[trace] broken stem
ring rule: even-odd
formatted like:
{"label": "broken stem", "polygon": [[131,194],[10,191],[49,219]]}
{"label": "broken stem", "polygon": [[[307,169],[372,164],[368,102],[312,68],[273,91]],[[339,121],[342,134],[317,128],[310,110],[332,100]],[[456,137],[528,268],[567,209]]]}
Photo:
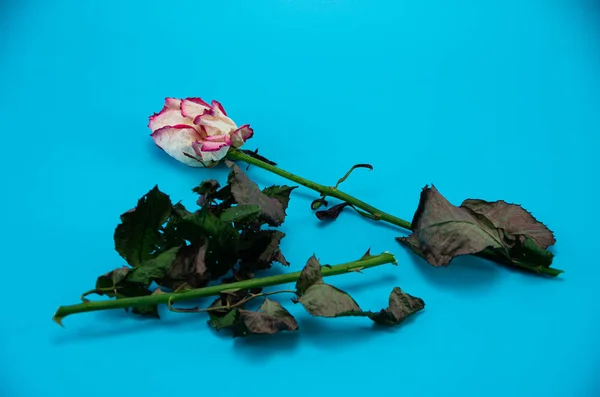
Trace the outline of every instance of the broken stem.
{"label": "broken stem", "polygon": [[[59,307],[53,317],[54,321],[61,325],[64,317],[74,314],[95,311],[120,309],[159,304],[170,304],[182,301],[217,295],[223,292],[234,290],[260,288],[296,282],[300,276],[301,271],[291,273],[254,279],[190,290],[182,292],[163,293],[145,296],[101,301],[89,301],[72,305]],[[365,269],[391,263],[396,263],[394,256],[388,252],[378,255],[366,256],[356,261],[333,266],[323,266],[321,270],[323,277],[333,276]]]}

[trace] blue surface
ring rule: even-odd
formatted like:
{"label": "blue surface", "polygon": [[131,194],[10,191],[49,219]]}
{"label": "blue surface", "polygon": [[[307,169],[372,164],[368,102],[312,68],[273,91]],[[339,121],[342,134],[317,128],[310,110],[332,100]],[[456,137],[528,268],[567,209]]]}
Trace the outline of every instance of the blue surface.
{"label": "blue surface", "polygon": [[[0,396],[68,396],[253,395],[263,389],[262,396],[349,395],[456,396],[600,396],[600,340],[598,238],[597,184],[600,119],[600,2],[578,0],[488,1],[231,0],[227,1],[5,1],[0,2],[0,109],[3,228],[2,321],[0,333]],[[314,251],[326,264],[356,260],[368,248],[395,253],[400,264],[340,277],[332,282],[352,293],[365,310],[383,307],[394,284],[426,300],[426,310],[401,327],[381,333],[364,320],[317,320],[308,318],[297,305],[290,308],[298,316],[301,332],[268,339],[234,340],[205,326],[205,316],[164,313],[163,321],[142,321],[120,312],[86,314],[66,318],[64,330],[49,320],[58,305],[75,303],[80,293],[93,285],[96,276],[124,263],[113,249],[112,234],[119,215],[155,184],[190,206],[195,200],[190,188],[204,178],[226,178],[226,169],[200,170],[181,166],[157,149],[148,136],[147,116],[160,109],[165,96],[197,96],[221,101],[237,124],[251,123],[256,133],[246,148],[258,148],[285,168],[320,182],[333,184],[355,162],[373,163],[374,172],[358,170],[343,186],[350,194],[410,220],[423,185],[432,183],[455,204],[470,197],[521,203],[556,232],[555,266],[567,271],[559,280],[541,279],[477,260],[457,260],[450,268],[436,269],[413,257],[393,240],[403,232],[345,212],[335,224],[319,224],[307,207],[315,195],[303,188],[292,197],[283,250],[296,271]],[[283,182],[277,177],[253,167],[249,174],[261,185]],[[235,368],[234,377],[226,376],[223,368]]]}

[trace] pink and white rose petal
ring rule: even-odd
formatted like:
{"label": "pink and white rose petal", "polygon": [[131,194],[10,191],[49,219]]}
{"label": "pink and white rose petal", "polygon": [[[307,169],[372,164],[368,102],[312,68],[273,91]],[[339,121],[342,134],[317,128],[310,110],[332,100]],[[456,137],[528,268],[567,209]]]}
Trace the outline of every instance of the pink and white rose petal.
{"label": "pink and white rose petal", "polygon": [[225,157],[230,147],[239,148],[249,139],[253,136],[253,131],[248,124],[238,127],[232,119],[228,117],[222,105],[214,100],[209,104],[200,98],[188,98],[182,99],[166,98],[164,106],[160,112],[150,116],[148,126],[152,131],[151,136],[158,147],[177,160],[189,166],[196,167],[212,166]]}

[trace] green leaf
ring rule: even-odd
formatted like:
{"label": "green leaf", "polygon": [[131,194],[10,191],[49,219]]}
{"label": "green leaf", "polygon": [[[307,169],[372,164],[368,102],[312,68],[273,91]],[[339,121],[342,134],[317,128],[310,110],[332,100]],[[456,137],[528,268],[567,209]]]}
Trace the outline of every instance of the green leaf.
{"label": "green leaf", "polygon": [[132,267],[136,267],[145,261],[151,258],[157,253],[157,249],[164,243],[163,237],[160,231],[163,225],[169,217],[172,207],[169,196],[163,193],[156,186],[139,200],[137,206],[133,209],[121,215],[121,224],[117,226],[114,235],[115,247],[117,251]]}
{"label": "green leaf", "polygon": [[536,264],[546,267],[550,267],[553,261],[554,254],[540,247],[536,241],[528,236],[519,236],[515,241],[513,246],[510,249],[510,255],[513,259]]}
{"label": "green leaf", "polygon": [[314,255],[309,258],[298,279],[295,286],[297,295],[300,296],[304,294],[308,288],[315,284],[322,284],[321,266],[318,260],[315,255]]}
{"label": "green leaf", "polygon": [[233,332],[235,337],[243,337],[255,334],[273,334],[283,331],[294,331],[298,329],[298,325],[294,317],[284,308],[278,302],[266,299],[258,309],[258,311],[238,310],[235,322],[233,324]]}
{"label": "green leaf", "polygon": [[525,263],[528,267],[550,266],[553,255],[544,249],[555,242],[552,232],[521,207],[500,201],[491,203],[480,200],[467,200],[459,207],[452,205],[433,187],[423,189],[418,209],[415,213],[412,224],[413,233],[408,238],[396,238],[402,243],[408,246],[417,254],[421,256],[434,266],[444,266],[449,264],[453,258],[462,255],[479,254],[502,263],[514,264],[518,261]]}
{"label": "green leaf", "polygon": [[298,300],[311,315],[325,317],[337,317],[345,314],[349,312],[361,311],[361,309],[351,296],[339,289],[328,284],[318,283],[310,286]]}
{"label": "green leaf", "polygon": [[251,218],[257,215],[261,212],[260,208],[256,205],[246,205],[242,204],[234,207],[231,207],[223,211],[220,216],[220,220],[223,222],[236,222]]}
{"label": "green leaf", "polygon": [[262,190],[262,193],[269,197],[277,199],[282,205],[284,210],[288,209],[288,205],[290,200],[290,196],[292,191],[297,188],[297,186],[277,185],[273,185]]}
{"label": "green leaf", "polygon": [[233,197],[238,205],[257,205],[260,209],[260,214],[259,218],[271,226],[279,226],[284,222],[285,216],[285,212],[283,204],[278,200],[265,195],[254,182],[250,181],[247,175],[235,164],[231,162],[231,171],[229,175],[228,183],[230,184]]}
{"label": "green leaf", "polygon": [[208,311],[210,317],[209,324],[210,325],[217,330],[224,328],[232,327],[236,320],[238,315],[238,309],[232,309],[234,310],[227,311],[223,314],[215,311]]}
{"label": "green leaf", "polygon": [[231,247],[239,237],[239,234],[231,224],[221,221],[217,216],[213,214],[205,207],[201,210],[194,213],[184,218],[179,225],[179,229],[185,239],[193,243],[203,240],[205,236],[210,236],[219,242],[219,244]]}
{"label": "green leaf", "polygon": [[382,325],[390,326],[399,324],[412,315],[425,308],[425,303],[421,298],[415,297],[402,291],[399,287],[395,287],[391,293],[389,299],[389,304],[387,308],[376,313],[368,312],[368,317],[372,319],[375,323]]}
{"label": "green leaf", "polygon": [[168,250],[155,257],[144,262],[139,266],[131,271],[129,273],[125,279],[126,282],[131,283],[140,284],[147,287],[155,280],[163,278],[175,260],[180,247],[176,247]]}
{"label": "green leaf", "polygon": [[201,243],[205,238],[208,239],[208,246],[205,260],[207,269],[213,279],[220,277],[228,272],[239,260],[238,246],[240,237],[239,233],[230,222],[223,222],[217,216],[210,212],[209,207],[205,207],[182,220],[179,230],[186,240],[190,241],[192,245]]}
{"label": "green leaf", "polygon": [[164,240],[162,245],[159,249],[160,252],[170,248],[180,246],[185,244],[185,240],[179,230],[179,226],[183,219],[191,215],[191,214],[180,202],[173,205],[170,216],[162,230],[163,240]]}

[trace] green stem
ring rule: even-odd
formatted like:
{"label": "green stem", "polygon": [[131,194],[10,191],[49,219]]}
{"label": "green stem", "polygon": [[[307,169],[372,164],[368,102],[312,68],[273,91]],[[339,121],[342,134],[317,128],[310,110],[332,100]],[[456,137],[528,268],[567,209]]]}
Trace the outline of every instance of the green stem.
{"label": "green stem", "polygon": [[[336,188],[319,184],[284,170],[247,154],[238,149],[231,148],[226,156],[233,160],[240,160],[268,171],[313,190],[324,196],[334,197],[350,204],[355,207],[364,211],[361,215],[377,221],[381,220],[400,227],[409,231],[412,231],[410,222],[394,216],[368,204]],[[562,273],[562,270],[529,264],[519,261],[512,261],[511,264],[526,270],[555,277]],[[499,262],[492,251],[486,250],[475,255],[483,258],[497,262]]]}
{"label": "green stem", "polygon": [[398,226],[410,230],[411,223],[387,213],[360,200],[336,188],[323,185],[316,183],[291,173],[280,168],[262,161],[235,149],[230,149],[226,156],[233,160],[240,160],[271,172],[315,191],[324,196],[334,197],[350,204],[372,215],[374,219],[384,221]]}
{"label": "green stem", "polygon": [[[127,308],[141,306],[172,303],[199,298],[218,295],[225,291],[243,289],[261,288],[290,283],[298,281],[301,271],[291,273],[254,279],[190,290],[182,292],[165,293],[145,296],[101,301],[89,301],[72,305],[59,307],[53,317],[54,321],[62,326],[62,319],[69,315],[86,312]],[[390,263],[396,263],[394,256],[387,252],[379,255],[369,256],[359,260],[329,267],[324,265],[321,270],[323,277],[333,276],[357,271]]]}

